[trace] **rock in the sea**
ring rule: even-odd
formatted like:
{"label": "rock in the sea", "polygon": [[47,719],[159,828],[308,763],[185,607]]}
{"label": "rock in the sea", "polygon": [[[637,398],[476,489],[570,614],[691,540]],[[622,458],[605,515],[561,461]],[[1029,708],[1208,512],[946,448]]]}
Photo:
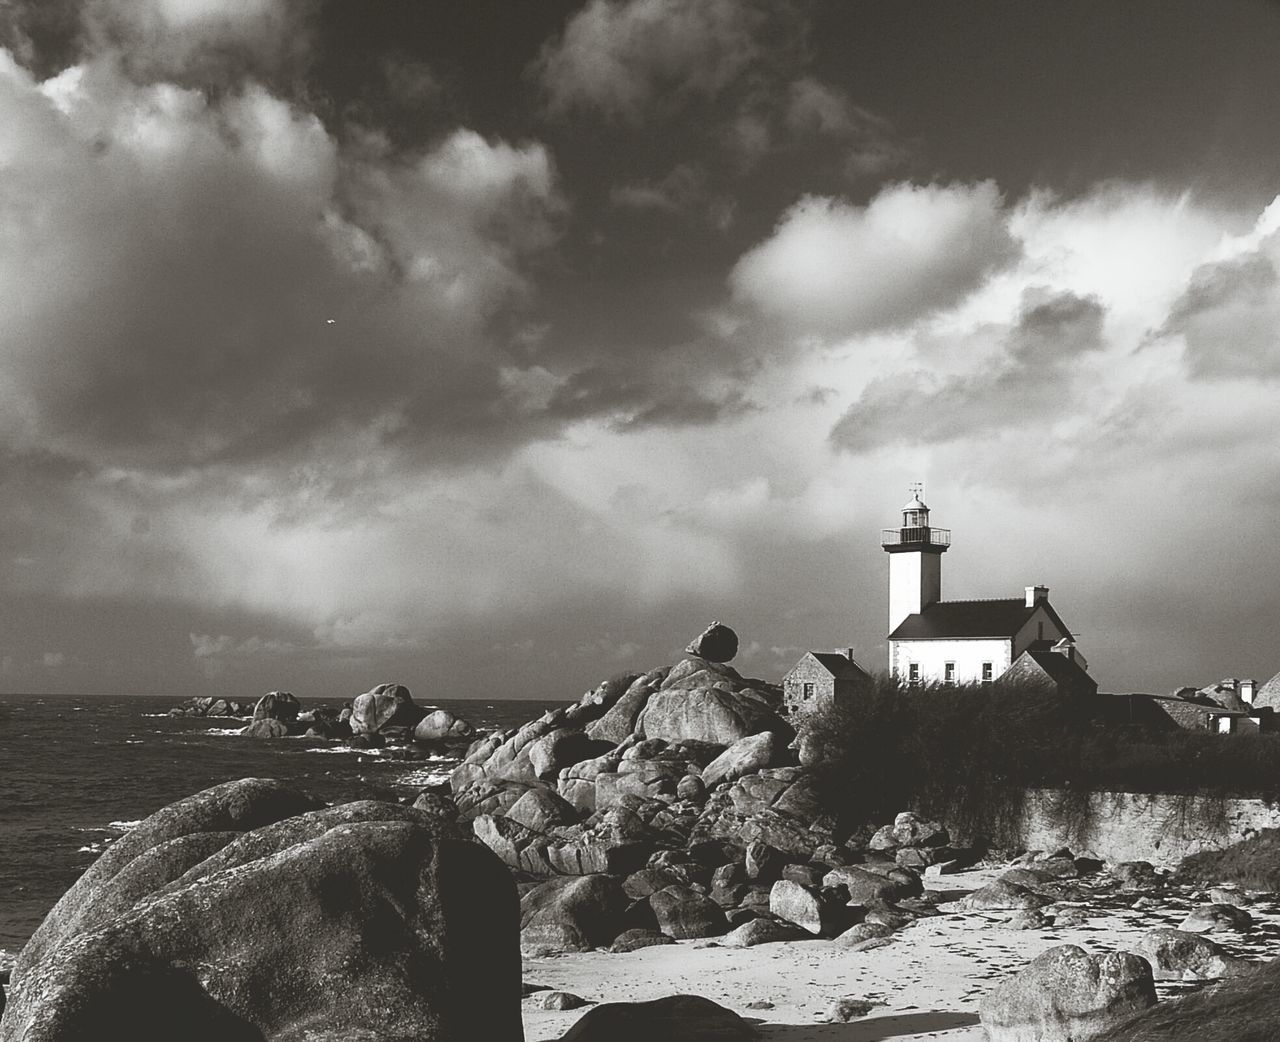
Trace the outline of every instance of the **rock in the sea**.
{"label": "rock in the sea", "polygon": [[1156,1004],[1157,999],[1150,965],[1143,959],[1126,951],[1094,956],[1075,945],[1064,945],[1047,950],[983,998],[980,1005],[980,1020],[991,1042],[1086,1042],[1128,1017]]}
{"label": "rock in the sea", "polygon": [[520,941],[522,950],[529,954],[570,951],[586,951],[596,947],[609,945],[623,929],[623,917],[628,899],[616,879],[608,875],[596,874],[577,877],[553,878],[527,892],[520,901],[521,928]]}
{"label": "rock in the sea", "polygon": [[444,709],[438,709],[428,713],[418,722],[414,730],[414,740],[424,742],[466,738],[474,734],[474,728],[469,722]]}
{"label": "rock in the sea", "polygon": [[250,737],[267,739],[285,737],[289,735],[290,731],[289,725],[278,719],[268,718],[254,720],[241,730],[240,734]]}
{"label": "rock in the sea", "polygon": [[278,720],[289,726],[296,721],[301,711],[301,705],[291,692],[273,691],[262,696],[255,705],[252,718],[254,722],[265,720]]}
{"label": "rock in the sea", "polygon": [[1215,979],[1239,975],[1250,971],[1255,964],[1228,953],[1213,941],[1199,934],[1170,929],[1155,929],[1143,934],[1135,947],[1136,952],[1150,963],[1155,979]]}
{"label": "rock in the sea", "polygon": [[1194,908],[1180,925],[1178,930],[1194,933],[1234,932],[1246,932],[1252,928],[1252,918],[1249,912],[1231,905],[1215,903]]}
{"label": "rock in the sea", "polygon": [[750,1023],[733,1012],[703,997],[690,995],[675,995],[647,1002],[602,1004],[591,1009],[562,1036],[559,1042],[653,1042],[657,1039],[667,1042],[754,1042],[758,1035]]}
{"label": "rock in the sea", "polygon": [[706,629],[687,646],[686,652],[712,662],[725,663],[733,659],[738,652],[739,642],[736,631],[714,620],[711,625]]}
{"label": "rock in the sea", "polygon": [[88,1038],[187,1039],[204,1042],[358,1038],[379,1042],[397,1039],[520,1038],[518,904],[510,874],[489,852],[406,807],[369,801],[319,809],[315,800],[278,783],[248,780],[216,787],[161,810],[109,848],[52,911],[21,955],[0,1036],[7,1042],[64,1042]]}
{"label": "rock in the sea", "polygon": [[369,691],[356,696],[352,702],[349,724],[354,735],[375,734],[388,727],[397,726],[415,727],[424,713],[413,701],[408,688],[398,683],[379,684]]}

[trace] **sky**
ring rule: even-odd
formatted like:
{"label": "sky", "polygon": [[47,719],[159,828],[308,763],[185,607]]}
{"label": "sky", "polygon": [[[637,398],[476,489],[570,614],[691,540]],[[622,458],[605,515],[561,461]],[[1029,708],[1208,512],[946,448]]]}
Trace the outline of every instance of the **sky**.
{"label": "sky", "polygon": [[13,0],[0,22],[0,691],[340,697],[399,680],[419,698],[574,698],[607,676],[668,663],[713,618],[738,630],[742,672],[777,681],[805,649],[849,648],[870,669],[884,665],[887,558],[878,545],[917,481],[953,544],[943,561],[943,598],[1007,597],[1044,583],[1105,691],[1155,691],[1280,671],[1280,116],[1280,5],[1259,0],[999,2],[760,0]]}

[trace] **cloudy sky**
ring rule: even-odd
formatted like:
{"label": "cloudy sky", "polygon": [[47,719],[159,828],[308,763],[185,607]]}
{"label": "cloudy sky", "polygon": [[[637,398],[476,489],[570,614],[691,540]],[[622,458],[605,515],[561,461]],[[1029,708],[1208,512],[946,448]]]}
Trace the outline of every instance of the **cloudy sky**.
{"label": "cloudy sky", "polygon": [[609,673],[663,663],[713,617],[739,629],[744,672],[777,679],[805,647],[853,646],[864,664],[883,664],[886,562],[877,542],[917,479],[955,544],[944,560],[944,597],[1000,597],[1045,582],[1106,690],[1155,690],[1280,670],[1280,117],[1280,6],[1256,0],[1026,3],[810,0],[13,0],[0,17],[0,691],[346,695],[397,679],[423,697],[574,697]]}

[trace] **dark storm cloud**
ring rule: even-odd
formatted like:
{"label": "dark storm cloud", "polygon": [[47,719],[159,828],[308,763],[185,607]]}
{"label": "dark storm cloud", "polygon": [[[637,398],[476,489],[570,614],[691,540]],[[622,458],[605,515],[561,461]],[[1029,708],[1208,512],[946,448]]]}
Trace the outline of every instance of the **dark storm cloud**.
{"label": "dark storm cloud", "polygon": [[1080,357],[1101,349],[1104,309],[1096,299],[1060,294],[1039,300],[1027,300],[1017,325],[1007,333],[1000,356],[976,374],[931,381],[919,374],[881,378],[871,383],[830,433],[831,440],[838,448],[860,453],[887,444],[937,444],[964,438],[995,436],[1006,430],[1041,426],[1071,412],[1078,389],[1075,368]]}

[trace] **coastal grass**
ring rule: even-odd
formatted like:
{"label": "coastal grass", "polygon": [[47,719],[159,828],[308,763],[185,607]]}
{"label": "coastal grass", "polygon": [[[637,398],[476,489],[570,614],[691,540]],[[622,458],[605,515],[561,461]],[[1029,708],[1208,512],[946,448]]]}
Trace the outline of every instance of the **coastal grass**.
{"label": "coastal grass", "polygon": [[1092,824],[1093,793],[1107,791],[1166,795],[1183,823],[1211,829],[1225,819],[1228,797],[1247,796],[1280,802],[1280,735],[1196,732],[1118,721],[1109,713],[1114,701],[1105,696],[1063,697],[1045,688],[1007,685],[902,688],[891,678],[879,675],[857,695],[807,717],[806,738],[827,810],[848,827],[891,819],[898,810],[911,809],[946,821],[954,832],[998,845],[1019,834],[1027,789],[1057,790],[1050,810],[1064,834],[1084,837]]}

